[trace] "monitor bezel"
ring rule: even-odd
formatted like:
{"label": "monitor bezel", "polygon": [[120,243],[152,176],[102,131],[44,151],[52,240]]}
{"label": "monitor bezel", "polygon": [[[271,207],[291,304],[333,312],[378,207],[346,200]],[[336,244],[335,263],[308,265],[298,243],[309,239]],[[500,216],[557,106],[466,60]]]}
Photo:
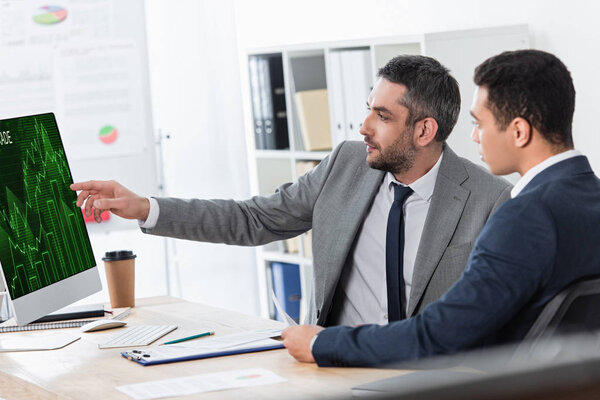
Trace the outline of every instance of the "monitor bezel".
{"label": "monitor bezel", "polygon": [[[12,312],[17,325],[25,325],[61,308],[71,305],[73,303],[100,291],[102,287],[99,275],[98,267],[96,266],[49,285],[35,291],[11,300]],[[2,278],[6,285],[4,273],[2,273]],[[10,291],[7,290],[8,296],[10,298]]]}

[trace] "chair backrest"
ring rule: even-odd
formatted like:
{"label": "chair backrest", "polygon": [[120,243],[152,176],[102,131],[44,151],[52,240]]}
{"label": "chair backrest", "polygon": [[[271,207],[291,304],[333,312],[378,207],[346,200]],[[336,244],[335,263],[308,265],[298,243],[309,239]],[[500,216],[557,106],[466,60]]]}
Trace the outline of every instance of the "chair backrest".
{"label": "chair backrest", "polygon": [[575,282],[557,294],[544,308],[542,312],[527,334],[524,340],[526,342],[534,342],[539,339],[561,334],[565,334],[586,331],[593,331],[600,330],[600,278],[596,276],[595,277]]}

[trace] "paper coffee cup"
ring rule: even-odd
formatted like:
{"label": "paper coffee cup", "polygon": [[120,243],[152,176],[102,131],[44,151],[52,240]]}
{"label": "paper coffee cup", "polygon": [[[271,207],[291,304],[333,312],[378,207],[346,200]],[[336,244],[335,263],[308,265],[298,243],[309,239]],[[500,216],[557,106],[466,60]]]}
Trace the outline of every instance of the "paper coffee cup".
{"label": "paper coffee cup", "polygon": [[112,308],[127,307],[134,307],[135,303],[135,295],[134,291],[135,285],[135,261],[136,255],[130,250],[107,251],[103,258],[105,269],[111,305]]}

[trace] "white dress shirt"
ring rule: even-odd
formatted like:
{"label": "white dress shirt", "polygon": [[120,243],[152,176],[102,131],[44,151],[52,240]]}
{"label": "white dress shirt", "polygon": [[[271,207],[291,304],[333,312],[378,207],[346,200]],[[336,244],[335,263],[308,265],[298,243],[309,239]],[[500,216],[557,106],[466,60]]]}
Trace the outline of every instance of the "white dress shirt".
{"label": "white dress shirt", "polygon": [[[342,292],[340,297],[343,302],[335,322],[336,324],[352,326],[362,324],[388,324],[386,272],[386,239],[388,214],[394,199],[393,184],[400,184],[389,171],[382,182],[369,211],[358,234],[350,268],[346,268],[341,277]],[[410,297],[415,260],[443,154],[429,172],[408,186],[414,191],[403,204],[405,237],[403,259],[403,272],[407,304]]]}
{"label": "white dress shirt", "polygon": [[148,217],[145,221],[138,220],[139,226],[146,229],[151,229],[155,227],[158,219],[159,213],[159,205],[156,199],[151,197],[149,200],[150,205]]}
{"label": "white dress shirt", "polygon": [[534,177],[549,167],[557,163],[565,160],[571,158],[583,155],[580,151],[573,149],[556,154],[550,157],[528,170],[519,180],[515,185],[511,191],[511,198],[516,197]]}

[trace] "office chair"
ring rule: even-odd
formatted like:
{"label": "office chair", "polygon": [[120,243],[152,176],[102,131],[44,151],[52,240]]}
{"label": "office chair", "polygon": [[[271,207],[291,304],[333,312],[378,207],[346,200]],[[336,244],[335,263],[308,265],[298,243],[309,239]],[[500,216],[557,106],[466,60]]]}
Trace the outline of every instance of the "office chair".
{"label": "office chair", "polygon": [[524,342],[534,343],[542,338],[584,331],[588,332],[600,330],[600,277],[594,276],[571,284],[556,295],[545,307],[525,337]]}
{"label": "office chair", "polygon": [[[600,363],[600,276],[594,276],[573,283],[561,291],[546,305],[522,342],[493,347],[477,349],[452,355],[435,357],[394,367],[423,370],[353,387],[353,396],[365,395],[369,392],[396,399],[425,399],[429,400],[503,398],[537,399],[541,398],[564,399],[586,399],[587,392],[595,394],[599,391]],[[467,369],[447,369],[454,366],[467,367]]]}

